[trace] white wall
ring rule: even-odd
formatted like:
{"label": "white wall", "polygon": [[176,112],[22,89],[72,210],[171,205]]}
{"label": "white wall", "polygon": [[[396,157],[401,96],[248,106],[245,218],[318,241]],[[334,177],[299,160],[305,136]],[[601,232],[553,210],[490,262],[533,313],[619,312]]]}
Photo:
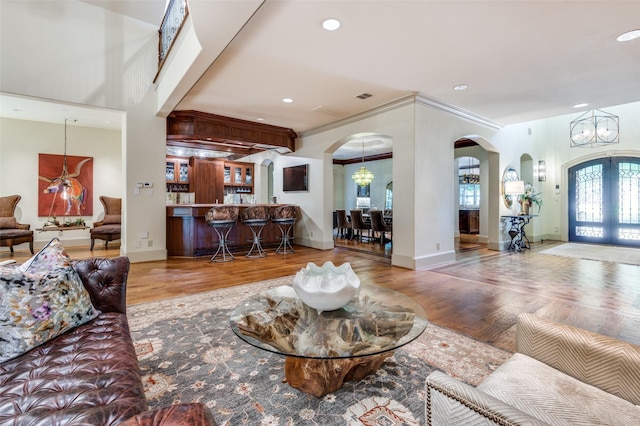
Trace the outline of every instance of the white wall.
{"label": "white wall", "polygon": [[[508,126],[497,131],[468,118],[440,109],[421,99],[411,99],[300,135],[294,155],[273,157],[276,178],[274,190],[279,202],[301,205],[304,217],[299,226],[301,242],[317,248],[333,248],[332,215],[334,208],[334,174],[331,154],[351,136],[371,132],[393,137],[394,225],[394,243],[393,264],[410,268],[422,268],[452,260],[454,228],[453,142],[462,137],[478,135],[491,143],[498,152],[488,155],[489,179],[488,245],[499,248],[502,241],[499,216],[508,212],[499,198],[500,175],[508,165],[519,170],[521,154],[528,154],[536,165],[539,159],[546,160],[548,177],[542,187],[544,206],[534,225],[534,235],[566,237],[566,166],[599,155],[638,154],[640,139],[640,103],[603,109],[620,116],[622,142],[614,147],[587,149],[569,148],[569,122],[580,114]],[[165,120],[157,116],[158,111],[171,110],[171,103],[158,104],[157,88],[152,82],[156,69],[157,45],[157,27],[79,1],[1,1],[0,6],[0,91],[123,111],[122,145],[123,175],[121,186],[126,221],[121,252],[135,261],[159,259],[166,257],[164,191]],[[302,163],[310,164],[310,191],[306,193],[281,193],[281,167]],[[155,188],[133,196],[136,181],[152,182]],[[2,144],[1,157],[12,158],[20,154]],[[240,20],[260,2],[251,2],[234,19]],[[174,92],[163,89],[163,99],[181,98]],[[208,22],[193,22],[194,27],[217,28]],[[1,189],[7,188],[5,173],[3,164]],[[141,232],[149,232],[148,242],[139,237]],[[216,2],[203,2],[194,7],[206,7]],[[560,185],[560,194],[555,194],[555,184]],[[199,19],[205,20],[206,13],[198,13]],[[271,158],[266,154],[255,158]]]}
{"label": "white wall", "polygon": [[[34,234],[35,247],[40,247],[54,237],[60,238],[63,243],[70,245],[89,244],[89,231],[85,230],[60,233],[34,231],[45,224],[47,217],[38,217],[38,153],[63,155],[64,146],[64,124],[57,124],[0,118],[0,195],[4,196],[16,194],[23,196],[17,208],[19,223],[30,224]],[[102,205],[99,200],[100,195],[115,197],[122,197],[122,173],[121,136],[119,131],[73,126],[67,126],[67,155],[93,157],[94,180],[93,185],[93,216],[82,216],[88,226],[101,219],[104,213]]]}
{"label": "white wall", "polygon": [[[374,174],[374,179],[370,185],[370,196],[371,208],[375,207],[382,210],[384,207],[386,188],[387,184],[391,182],[393,178],[393,163],[392,159],[384,159],[382,160],[368,161],[364,164],[366,168]],[[347,211],[356,208],[356,204],[357,186],[351,177],[362,165],[362,163],[356,163],[343,166],[343,185],[342,190],[344,195],[344,199],[342,203]],[[338,186],[341,182],[334,182],[338,193]]]}
{"label": "white wall", "polygon": [[[123,163],[118,192],[122,194],[124,215],[121,254],[129,256],[132,262],[166,258],[165,240],[166,229],[165,196],[164,192],[165,120],[156,116],[157,107],[155,87],[152,82],[157,69],[158,26],[148,24],[79,1],[35,1],[21,2],[0,2],[0,55],[0,91],[56,101],[109,108],[123,112],[121,147]],[[137,181],[154,183],[153,189],[143,190],[140,196],[132,196]],[[141,241],[140,232],[148,232],[149,237]],[[104,180],[109,178],[95,174]]]}
{"label": "white wall", "polygon": [[[415,179],[417,183],[415,191],[415,230],[416,239],[413,262],[413,268],[423,268],[454,260],[455,256],[454,245],[455,227],[453,219],[456,215],[454,197],[456,197],[454,184],[458,171],[454,166],[454,142],[463,137],[490,140],[495,133],[494,129],[434,107],[419,101],[416,105],[416,130]],[[495,188],[497,183],[489,175],[487,186],[489,193]],[[497,219],[495,224],[489,223],[488,232],[490,239],[492,226],[497,226]],[[394,211],[394,244],[395,240],[395,209]],[[400,166],[394,162],[394,170]],[[487,216],[492,216],[490,210]],[[490,196],[488,202],[492,202]]]}
{"label": "white wall", "polygon": [[[533,181],[534,187],[542,193],[543,205],[537,218],[532,223],[532,231],[527,233],[536,240],[543,239],[568,240],[568,204],[567,200],[568,188],[568,167],[594,158],[625,155],[640,157],[640,101],[629,104],[603,108],[605,111],[619,116],[620,128],[620,142],[609,146],[589,148],[575,148],[570,146],[569,123],[583,113],[567,115],[506,126],[500,130],[492,140],[501,151],[501,173],[507,167],[512,166],[522,175],[520,168],[520,158],[522,154],[529,154],[532,158],[532,164],[537,165],[538,160],[545,160],[547,175],[546,182]],[[559,192],[556,193],[555,185],[559,185]],[[525,176],[530,172],[524,171]],[[502,211],[507,211],[505,206]]]}

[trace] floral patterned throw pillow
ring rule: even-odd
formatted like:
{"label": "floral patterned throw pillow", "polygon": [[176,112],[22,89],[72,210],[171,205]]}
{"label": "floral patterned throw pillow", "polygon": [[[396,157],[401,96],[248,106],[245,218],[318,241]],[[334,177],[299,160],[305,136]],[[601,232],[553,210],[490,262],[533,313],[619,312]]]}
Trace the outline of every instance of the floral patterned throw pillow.
{"label": "floral patterned throw pillow", "polygon": [[0,363],[16,357],[75,327],[85,323],[98,316],[99,312],[91,303],[90,297],[59,240],[55,238],[31,259],[19,267],[11,266],[0,266]]}

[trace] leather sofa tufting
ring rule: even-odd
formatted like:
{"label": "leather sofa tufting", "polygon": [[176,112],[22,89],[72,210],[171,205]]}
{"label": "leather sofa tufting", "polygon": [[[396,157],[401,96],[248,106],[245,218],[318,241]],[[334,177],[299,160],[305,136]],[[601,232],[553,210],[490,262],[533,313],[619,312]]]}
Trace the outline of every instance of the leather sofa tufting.
{"label": "leather sofa tufting", "polygon": [[200,403],[184,404],[148,411],[137,358],[127,323],[125,297],[129,260],[125,256],[111,259],[97,258],[75,261],[74,266],[90,295],[93,306],[101,312],[99,316],[17,357],[0,364],[0,425],[76,425],[215,425],[212,415],[208,409]]}
{"label": "leather sofa tufting", "polygon": [[528,314],[520,314],[517,319],[516,338],[516,353],[475,388],[438,371],[431,373],[426,379],[426,412],[428,425],[490,424],[497,425],[640,425],[640,347],[592,332]]}

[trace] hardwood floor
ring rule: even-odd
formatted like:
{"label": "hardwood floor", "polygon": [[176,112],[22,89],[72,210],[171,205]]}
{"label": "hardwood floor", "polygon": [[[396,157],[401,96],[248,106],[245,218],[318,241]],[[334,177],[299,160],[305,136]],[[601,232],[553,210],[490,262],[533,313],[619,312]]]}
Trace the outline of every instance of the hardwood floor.
{"label": "hardwood floor", "polygon": [[[414,271],[391,266],[383,248],[372,254],[365,251],[372,249],[371,244],[363,245],[357,243],[342,245],[333,250],[323,251],[297,246],[294,255],[276,255],[270,251],[265,259],[248,259],[240,254],[230,263],[211,263],[207,257],[195,259],[180,258],[132,264],[128,282],[128,304],[134,304],[296,274],[308,262],[321,264],[328,260],[338,264],[349,261],[362,282],[393,288],[414,298],[422,304],[432,322],[510,351],[514,351],[515,319],[520,312],[530,312],[640,345],[640,266],[543,255],[538,252],[560,243],[550,242],[534,244],[531,250],[520,253],[489,251],[481,245],[464,241],[457,244],[456,262],[428,270]],[[71,258],[112,257],[120,255],[116,244],[106,250],[101,246],[92,252],[86,247],[67,247]],[[14,258],[20,263],[30,257],[28,251],[18,247]],[[9,253],[1,252],[0,261],[10,258]]]}

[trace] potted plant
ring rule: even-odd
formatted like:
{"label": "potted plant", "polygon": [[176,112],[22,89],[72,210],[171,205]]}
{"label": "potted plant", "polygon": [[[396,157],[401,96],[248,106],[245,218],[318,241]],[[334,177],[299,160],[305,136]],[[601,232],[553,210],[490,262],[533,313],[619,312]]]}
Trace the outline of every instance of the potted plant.
{"label": "potted plant", "polygon": [[525,186],[525,192],[519,196],[519,202],[521,205],[521,214],[529,215],[529,208],[535,204],[538,208],[538,213],[542,205],[541,193],[536,191],[531,184],[527,183]]}

